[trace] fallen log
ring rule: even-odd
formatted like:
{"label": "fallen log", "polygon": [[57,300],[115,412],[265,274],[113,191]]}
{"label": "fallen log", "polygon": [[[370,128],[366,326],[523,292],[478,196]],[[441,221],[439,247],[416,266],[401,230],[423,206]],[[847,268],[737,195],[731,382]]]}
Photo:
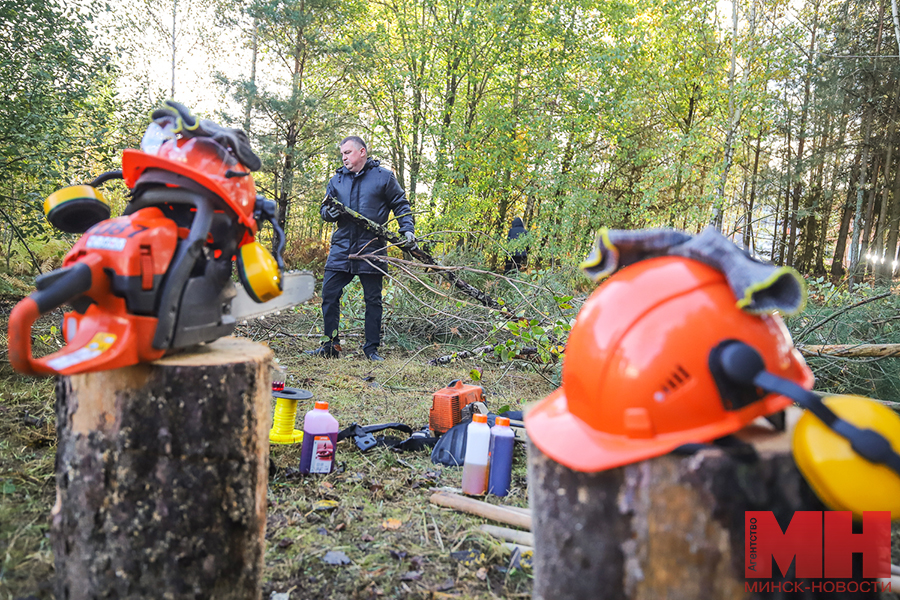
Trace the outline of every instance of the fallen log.
{"label": "fallen log", "polygon": [[[428,361],[428,364],[434,366],[448,364],[460,359],[470,358],[484,355],[493,352],[497,345],[495,344],[476,348],[470,351],[461,351],[435,358]],[[517,358],[537,355],[539,350],[535,347],[527,347],[520,350]]]}
{"label": "fallen log", "polygon": [[[348,219],[358,226],[402,249],[423,264],[440,267],[431,255],[417,245],[408,243],[406,239],[390,231],[385,227],[369,219],[349,208],[330,196],[326,196],[323,205],[336,209],[343,217]],[[440,274],[459,290],[477,300],[485,306],[497,311],[505,311],[504,307],[489,295],[460,279],[456,272],[440,269],[436,269]]]}
{"label": "fallen log", "polygon": [[805,345],[799,344],[796,348],[805,356],[842,357],[869,358],[900,357],[900,344],[856,344],[834,345]]}
{"label": "fallen log", "polygon": [[506,508],[456,494],[444,492],[435,492],[430,498],[430,503],[482,517],[524,529],[531,530],[531,516]]}

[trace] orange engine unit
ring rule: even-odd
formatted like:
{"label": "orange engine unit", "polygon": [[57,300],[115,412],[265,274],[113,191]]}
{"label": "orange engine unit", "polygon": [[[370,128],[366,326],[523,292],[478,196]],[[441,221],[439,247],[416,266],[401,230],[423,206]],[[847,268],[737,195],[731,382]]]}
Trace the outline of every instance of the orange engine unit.
{"label": "orange engine unit", "polygon": [[432,406],[429,416],[429,428],[436,437],[445,433],[452,427],[460,422],[462,410],[471,403],[483,401],[483,387],[463,384],[460,380],[454,380],[446,387],[441,389],[434,393]]}

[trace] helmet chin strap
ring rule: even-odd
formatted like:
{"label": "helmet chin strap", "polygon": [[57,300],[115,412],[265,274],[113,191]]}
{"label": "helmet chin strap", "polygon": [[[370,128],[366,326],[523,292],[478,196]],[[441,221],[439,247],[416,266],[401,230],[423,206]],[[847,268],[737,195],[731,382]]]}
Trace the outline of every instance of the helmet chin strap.
{"label": "helmet chin strap", "polygon": [[900,455],[894,451],[889,442],[882,434],[870,429],[861,429],[836,415],[822,400],[821,396],[805,389],[795,383],[766,371],[764,363],[759,353],[746,343],[735,340],[728,340],[716,347],[710,361],[716,361],[719,372],[727,378],[731,384],[745,388],[759,388],[767,392],[781,395],[791,399],[812,413],[837,434],[848,440],[853,450],[859,455],[872,463],[885,465],[900,476]]}

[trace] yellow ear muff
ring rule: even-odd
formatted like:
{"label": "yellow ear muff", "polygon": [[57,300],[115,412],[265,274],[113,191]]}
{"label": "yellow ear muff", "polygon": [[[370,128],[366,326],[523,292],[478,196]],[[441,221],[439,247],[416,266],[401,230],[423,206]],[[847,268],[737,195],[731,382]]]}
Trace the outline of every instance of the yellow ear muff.
{"label": "yellow ear muff", "polygon": [[[900,518],[900,476],[887,466],[871,463],[854,452],[849,441],[834,431],[808,411],[804,411],[793,432],[792,447],[795,461],[800,471],[820,499],[832,510],[852,511],[855,519],[861,519],[863,511],[890,511],[892,520]],[[896,452],[900,450],[900,417],[891,409],[871,399],[855,396],[830,396],[822,400],[837,416],[861,429],[871,429],[885,437]]]}
{"label": "yellow ear muff", "polygon": [[262,303],[276,297],[282,293],[281,284],[281,274],[276,261],[270,252],[256,241],[244,245],[239,249],[237,259],[238,274],[241,282],[248,293],[256,302]]}
{"label": "yellow ear muff", "polygon": [[77,185],[63,188],[48,196],[44,203],[45,216],[54,227],[68,233],[83,233],[96,224],[110,217],[110,209],[109,204],[98,189],[87,185]]}

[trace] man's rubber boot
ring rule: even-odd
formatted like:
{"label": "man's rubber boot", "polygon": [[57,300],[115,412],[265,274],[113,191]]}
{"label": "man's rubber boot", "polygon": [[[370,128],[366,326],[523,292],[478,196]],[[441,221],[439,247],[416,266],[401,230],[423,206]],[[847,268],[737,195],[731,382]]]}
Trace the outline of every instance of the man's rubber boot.
{"label": "man's rubber boot", "polygon": [[337,358],[340,356],[341,348],[339,344],[335,344],[331,342],[326,342],[316,349],[315,350],[305,351],[306,355],[328,358]]}

